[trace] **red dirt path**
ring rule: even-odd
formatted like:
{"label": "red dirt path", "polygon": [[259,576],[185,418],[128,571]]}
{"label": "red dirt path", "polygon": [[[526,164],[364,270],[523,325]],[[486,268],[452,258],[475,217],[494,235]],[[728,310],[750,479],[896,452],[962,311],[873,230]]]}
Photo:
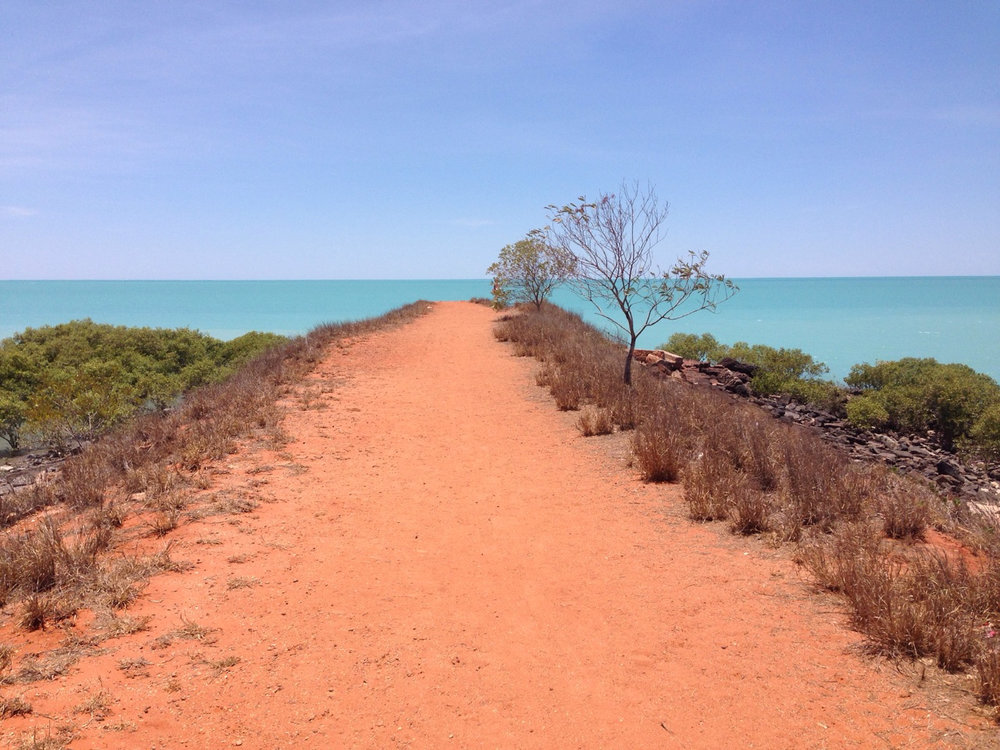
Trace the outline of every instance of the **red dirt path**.
{"label": "red dirt path", "polygon": [[[281,747],[788,748],[985,746],[990,736],[965,723],[983,724],[956,707],[953,720],[931,713],[927,696],[888,666],[857,656],[858,639],[828,598],[812,596],[793,564],[758,546],[733,540],[683,519],[680,487],[644,485],[624,465],[620,439],[584,439],[532,381],[533,362],[515,357],[491,336],[492,311],[469,303],[437,303],[429,314],[406,327],[366,337],[332,352],[292,403],[284,425],[292,440],[276,454],[259,449],[235,455],[217,479],[223,486],[254,480],[265,500],[253,513],[189,523],[174,533],[173,557],[196,563],[192,571],[155,577],[129,615],[152,615],[149,631],[104,642],[105,653],[83,659],[64,677],[23,687],[35,715],[4,722],[1,739],[11,743],[32,725],[42,732],[69,720],[78,726],[73,748]],[[208,629],[197,637],[155,641],[187,623]]]}

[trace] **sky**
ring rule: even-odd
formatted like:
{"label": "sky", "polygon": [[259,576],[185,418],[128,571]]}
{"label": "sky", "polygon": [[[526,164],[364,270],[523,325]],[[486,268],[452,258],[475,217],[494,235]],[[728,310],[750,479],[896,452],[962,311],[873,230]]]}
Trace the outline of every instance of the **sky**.
{"label": "sky", "polygon": [[377,279],[482,277],[501,248],[547,222],[546,206],[616,191],[623,182],[649,184],[670,207],[665,242],[656,250],[661,266],[690,251],[709,251],[709,270],[737,278],[807,276],[1000,275],[1000,4],[993,0],[614,0],[353,0],[173,0],[169,2],[5,0],[0,4],[0,279]]}

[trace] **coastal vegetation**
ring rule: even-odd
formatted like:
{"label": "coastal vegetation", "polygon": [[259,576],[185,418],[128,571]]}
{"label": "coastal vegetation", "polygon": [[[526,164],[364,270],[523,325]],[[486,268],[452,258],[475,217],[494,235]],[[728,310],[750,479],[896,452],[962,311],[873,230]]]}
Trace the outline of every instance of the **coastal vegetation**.
{"label": "coastal vegetation", "polygon": [[76,447],[140,411],[159,411],[173,405],[181,394],[203,384],[219,381],[232,374],[236,368],[266,350],[287,340],[271,333],[250,332],[226,343],[195,330],[127,327],[95,323],[89,319],[25,330],[0,342],[0,435],[14,451],[20,447],[25,438],[62,448]]}
{"label": "coastal vegetation", "polygon": [[562,206],[548,205],[550,224],[546,229],[550,242],[574,258],[573,286],[582,297],[592,303],[598,315],[610,322],[620,331],[628,348],[624,364],[623,383],[631,386],[632,357],[639,336],[650,327],[666,320],[676,320],[703,310],[711,310],[734,294],[738,288],[725,276],[707,272],[708,252],[692,253],[678,259],[665,271],[656,267],[654,254],[664,235],[668,204],[661,203],[652,185],[643,189],[636,183],[623,182],[617,193],[604,193],[591,203],[584,197]]}
{"label": "coastal vegetation", "polygon": [[754,392],[760,395],[787,394],[800,402],[813,404],[838,411],[842,409],[845,396],[835,384],[821,377],[829,371],[825,363],[816,360],[810,355],[797,348],[777,348],[761,344],[751,344],[741,341],[729,345],[721,344],[710,332],[699,335],[678,332],[673,334],[661,348],[686,358],[716,363],[728,360],[734,360],[751,366],[753,371],[751,385]]}
{"label": "coastal vegetation", "polygon": [[[695,387],[639,369],[631,387],[623,387],[619,369],[621,347],[571,313],[546,304],[539,310],[522,310],[504,316],[494,329],[498,340],[511,342],[516,354],[540,360],[536,381],[549,390],[560,410],[579,410],[578,427],[583,435],[629,431],[634,466],[647,482],[682,481],[688,514],[696,522],[724,522],[733,534],[764,536],[776,544],[793,544],[793,555],[821,587],[842,596],[850,606],[853,620],[873,649],[892,656],[929,659],[946,671],[973,673],[982,702],[1000,706],[1000,644],[994,624],[1000,623],[1000,535],[995,520],[881,466],[855,463],[807,430],[775,421],[768,414],[717,389]],[[708,337],[691,337],[692,353],[707,359],[738,351],[778,378],[816,379],[826,368],[801,352],[748,346],[720,347]],[[889,386],[867,371],[872,380],[868,393]]]}
{"label": "coastal vegetation", "polygon": [[822,378],[828,371],[826,365],[799,349],[787,349],[743,342],[727,345],[720,343],[710,334],[675,333],[661,347],[686,358],[718,363],[733,360],[751,365],[754,373],[751,382],[752,390],[759,395],[785,394],[798,401],[816,405],[829,410],[861,429],[887,431],[908,435],[930,435],[946,450],[958,450],[966,455],[993,461],[1000,460],[1000,386],[990,377],[962,364],[943,364],[932,358],[905,358],[898,360],[856,364],[845,379],[846,388]]}
{"label": "coastal vegetation", "polygon": [[[0,497],[0,611],[30,631],[72,616],[80,607],[90,607],[109,622],[122,624],[127,618],[116,613],[136,598],[144,580],[156,572],[179,569],[182,564],[171,559],[168,546],[149,555],[140,540],[167,537],[174,528],[209,515],[248,512],[256,506],[253,496],[229,497],[205,492],[210,483],[203,472],[205,465],[235,451],[239,442],[254,439],[278,446],[282,440],[279,400],[289,393],[289,386],[307,375],[333,343],[413,319],[429,308],[426,302],[417,302],[368,321],[320,326],[306,335],[284,341],[247,360],[247,352],[270,338],[257,336],[214,351],[215,345],[187,331],[168,336],[163,352],[174,353],[206,350],[217,365],[231,368],[229,376],[212,383],[174,366],[178,383],[203,382],[175,399],[171,409],[138,410],[118,421],[44,480]],[[9,664],[0,669],[0,684],[33,680],[35,672],[12,672]],[[152,399],[137,377],[121,374],[118,381]],[[64,362],[73,355],[69,346],[53,346],[54,360]],[[89,324],[70,328],[98,335],[99,329]],[[127,338],[126,331],[99,331]],[[70,337],[82,347],[88,338]]]}
{"label": "coastal vegetation", "polygon": [[623,369],[623,384],[631,386],[632,356],[641,333],[662,321],[680,319],[702,310],[711,310],[739,290],[729,278],[707,272],[708,252],[690,253],[665,270],[656,267],[654,254],[665,232],[668,203],[661,203],[652,185],[642,189],[637,183],[623,182],[616,193],[603,193],[592,203],[584,197],[562,206],[548,205],[549,226],[531,231],[526,239],[502,249],[498,261],[486,269],[494,278],[494,305],[500,309],[512,301],[531,301],[538,311],[558,283],[568,281],[582,298],[592,303],[598,315],[614,325],[628,346]]}
{"label": "coastal vegetation", "polygon": [[493,305],[498,309],[520,302],[532,303],[538,310],[558,285],[568,280],[573,273],[574,263],[572,256],[550,245],[538,231],[533,231],[523,239],[502,249],[497,260],[487,268],[487,272],[493,279]]}
{"label": "coastal vegetation", "polygon": [[1000,387],[995,380],[962,364],[942,364],[933,359],[905,358],[894,361],[854,365],[844,382],[862,392],[847,404],[847,415],[852,422],[860,426],[911,432],[934,431],[944,446],[950,448],[957,444],[968,450],[1000,458]]}

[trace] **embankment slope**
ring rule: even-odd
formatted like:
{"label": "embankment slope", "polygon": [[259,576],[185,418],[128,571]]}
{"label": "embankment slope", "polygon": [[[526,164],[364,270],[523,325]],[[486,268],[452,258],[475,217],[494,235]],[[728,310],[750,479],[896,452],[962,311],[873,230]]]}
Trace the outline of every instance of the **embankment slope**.
{"label": "embankment slope", "polygon": [[155,577],[130,615],[152,614],[148,631],[105,642],[105,653],[83,659],[65,679],[27,687],[36,714],[65,715],[100,693],[106,706],[100,721],[76,713],[83,725],[73,747],[678,747],[893,747],[970,746],[969,728],[931,713],[926,700],[889,668],[858,656],[857,639],[831,601],[813,596],[792,563],[684,520],[679,487],[644,485],[597,439],[585,439],[532,382],[533,362],[517,358],[491,335],[492,310],[467,303],[439,303],[417,322],[336,347],[288,405],[288,444],[274,451],[248,449],[219,469],[218,484],[253,477],[262,502],[253,513],[192,523],[174,532],[174,557],[196,563],[191,571]]}

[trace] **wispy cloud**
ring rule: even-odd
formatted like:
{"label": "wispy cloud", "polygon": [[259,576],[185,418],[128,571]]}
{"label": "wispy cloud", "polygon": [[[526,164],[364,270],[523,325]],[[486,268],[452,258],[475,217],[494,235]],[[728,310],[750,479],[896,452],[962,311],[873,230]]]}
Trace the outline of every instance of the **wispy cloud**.
{"label": "wispy cloud", "polygon": [[0,217],[9,218],[26,218],[34,216],[38,214],[38,210],[29,207],[13,205],[0,205]]}
{"label": "wispy cloud", "polygon": [[103,169],[119,169],[139,159],[146,159],[161,152],[165,147],[165,134],[153,127],[140,115],[121,111],[112,106],[69,103],[44,103],[22,97],[0,97],[0,109],[7,109],[0,118],[0,178],[7,171],[61,170],[99,167]]}

